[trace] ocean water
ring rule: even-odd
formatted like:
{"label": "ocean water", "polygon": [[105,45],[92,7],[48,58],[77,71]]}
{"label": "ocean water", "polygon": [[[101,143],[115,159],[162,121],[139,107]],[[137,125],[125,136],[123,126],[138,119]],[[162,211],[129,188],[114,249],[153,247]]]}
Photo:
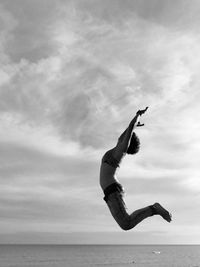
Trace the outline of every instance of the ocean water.
{"label": "ocean water", "polygon": [[88,267],[97,266],[99,267],[104,266],[109,267],[113,266],[120,267],[128,266],[139,267],[200,267],[200,246],[194,245],[166,245],[115,245],[117,246],[109,245],[0,245],[0,267],[77,267]]}

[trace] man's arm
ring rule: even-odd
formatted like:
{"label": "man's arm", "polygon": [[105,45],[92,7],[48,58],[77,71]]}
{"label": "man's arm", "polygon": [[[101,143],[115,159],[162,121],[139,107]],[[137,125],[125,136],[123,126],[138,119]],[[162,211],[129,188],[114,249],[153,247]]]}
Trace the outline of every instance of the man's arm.
{"label": "man's arm", "polygon": [[120,145],[122,150],[124,151],[122,152],[126,152],[132,135],[132,133],[137,124],[138,120],[139,114],[136,114],[134,118],[132,120],[127,128],[121,135],[118,140],[118,144]]}
{"label": "man's arm", "polygon": [[129,145],[132,134],[133,131],[136,126],[142,126],[145,124],[140,124],[138,121],[139,116],[140,116],[145,113],[148,108],[147,106],[146,109],[138,111],[135,116],[132,120],[127,128],[121,135],[118,140],[118,142],[115,148],[115,150],[114,154],[115,158],[120,159],[127,150]]}

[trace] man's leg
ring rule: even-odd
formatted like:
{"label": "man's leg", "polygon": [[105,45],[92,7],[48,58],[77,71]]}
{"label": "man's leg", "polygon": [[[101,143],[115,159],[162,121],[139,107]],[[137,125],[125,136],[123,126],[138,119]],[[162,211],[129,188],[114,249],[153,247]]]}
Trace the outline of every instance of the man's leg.
{"label": "man's leg", "polygon": [[120,193],[118,192],[114,192],[108,196],[107,204],[113,217],[120,227],[124,230],[129,230],[130,220],[128,212],[127,214],[127,209],[122,197]]}
{"label": "man's leg", "polygon": [[122,229],[126,231],[131,229],[135,227],[138,224],[145,219],[154,215],[159,215],[163,217],[166,221],[170,222],[171,220],[171,216],[168,211],[163,208],[159,203],[155,203],[154,205],[148,206],[144,208],[139,209],[135,211],[130,215],[128,214],[127,209],[122,196],[119,192],[116,192],[109,195],[107,203],[108,206],[112,215],[118,224]]}
{"label": "man's leg", "polygon": [[141,209],[139,209],[133,212],[130,216],[131,220],[130,225],[131,223],[131,227],[134,227],[139,223],[145,219],[151,216],[155,215],[159,215],[164,219],[169,222],[171,221],[171,214],[158,203],[153,204],[155,205],[151,205]]}
{"label": "man's leg", "polygon": [[112,215],[120,227],[124,230],[129,230],[133,228],[139,223],[146,218],[150,217],[150,216],[154,215],[154,212],[150,206],[137,210],[130,215],[128,214],[126,206],[122,196],[119,192],[115,192],[115,193],[110,194],[108,198],[107,204],[110,210]]}

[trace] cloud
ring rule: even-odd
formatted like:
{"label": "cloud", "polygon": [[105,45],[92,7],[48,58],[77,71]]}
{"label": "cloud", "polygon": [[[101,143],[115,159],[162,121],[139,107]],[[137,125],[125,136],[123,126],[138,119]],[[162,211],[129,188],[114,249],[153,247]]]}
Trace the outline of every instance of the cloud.
{"label": "cloud", "polygon": [[[58,8],[54,15],[45,13],[54,3],[45,9],[42,5],[42,11],[37,15],[43,26],[34,32],[40,31],[48,33],[48,43],[53,49],[46,58],[41,56],[35,64],[24,53],[19,62],[11,64],[5,71],[5,77],[9,76],[10,82],[3,85],[1,91],[1,110],[5,112],[18,113],[24,119],[37,125],[44,124],[53,126],[64,141],[67,137],[85,146],[100,147],[104,144],[105,136],[110,136],[109,123],[119,126],[123,121],[129,109],[135,109],[144,102],[152,105],[153,111],[157,107],[165,107],[171,101],[174,109],[180,108],[187,103],[191,91],[188,87],[193,80],[198,62],[195,64],[195,68],[189,69],[188,63],[195,61],[194,54],[189,49],[190,45],[197,51],[198,41],[196,37],[180,33],[173,33],[164,27],[154,23],[150,23],[138,16],[128,16],[126,20],[127,24],[119,27],[102,17],[94,18],[94,7],[89,13],[78,8],[80,4],[76,3],[67,6],[63,2],[62,8]],[[19,29],[23,21],[17,12],[13,13],[18,19]],[[38,47],[42,47],[42,40],[37,37]],[[105,116],[110,116],[110,122],[105,122]],[[32,17],[36,18],[36,5]],[[103,124],[104,132],[100,134]],[[25,10],[31,8],[25,5]],[[29,31],[31,26],[27,25]],[[47,24],[49,18],[51,22]]]}
{"label": "cloud", "polygon": [[[98,162],[88,158],[84,160],[83,155],[77,156],[79,155],[62,155],[50,154],[49,152],[41,151],[36,148],[23,145],[17,145],[13,143],[0,143],[1,150],[0,154],[2,155],[1,160],[1,182],[6,184],[9,180],[12,184],[12,181],[20,182],[20,186],[26,185],[26,181],[28,186],[31,184],[36,185],[44,182],[44,186],[59,186],[60,188],[59,182],[57,185],[57,179],[63,186],[72,188],[76,184],[77,180],[83,177],[83,172],[85,178],[79,181],[79,185],[80,187],[84,186],[90,188],[87,183],[91,182],[91,186],[94,186],[96,183],[93,177],[96,176],[98,169]],[[6,180],[3,178],[6,177]]]}
{"label": "cloud", "polygon": [[[142,0],[141,1],[135,0],[127,0],[123,1],[123,3],[119,0],[112,0],[107,3],[107,1],[101,1],[101,3],[97,1],[77,1],[80,7],[93,16],[110,22],[119,26],[127,23],[127,18],[132,17],[135,15],[149,22],[161,25],[171,30],[192,31],[198,31],[199,19],[198,15],[200,6],[198,0],[191,0],[193,1],[185,0],[178,0],[172,4],[170,0],[163,1],[155,0],[148,1]],[[187,10],[187,12],[184,11]]]}
{"label": "cloud", "polygon": [[[128,157],[124,161],[119,174],[132,197],[127,197],[128,205],[133,201],[139,203],[153,200],[156,195],[164,202],[175,207],[181,219],[185,219],[180,200],[176,201],[177,196],[181,199],[182,193],[186,196],[184,204],[194,217],[197,210],[186,203],[190,198],[198,203],[199,184],[198,180],[199,166],[199,97],[199,21],[198,17],[199,3],[195,1],[177,1],[172,5],[170,1],[161,2],[156,0],[146,1],[64,1],[26,1],[22,0],[15,2],[7,0],[1,3],[0,19],[1,23],[0,48],[1,62],[0,85],[0,119],[1,189],[2,213],[9,222],[16,220],[28,220],[33,222],[32,229],[40,222],[49,223],[49,227],[55,230],[67,223],[69,231],[77,229],[84,231],[96,223],[96,229],[113,230],[113,222],[109,212],[105,214],[104,203],[100,201],[103,193],[99,191],[98,178],[100,159],[105,150],[115,145],[117,139],[138,109],[150,105],[148,112],[141,120],[145,122],[146,127],[137,131],[141,141],[141,152],[135,157]],[[50,202],[52,209],[46,208]],[[54,216],[57,220],[53,227]]]}
{"label": "cloud", "polygon": [[51,41],[50,43],[51,31],[51,25],[54,19],[55,10],[57,5],[56,5],[55,1],[42,1],[44,2],[36,1],[34,2],[21,0],[16,2],[8,1],[2,1],[2,4],[5,9],[8,10],[14,20],[17,22],[14,29],[12,31],[12,38],[7,44],[5,50],[13,62],[19,63],[22,57],[33,62],[37,62],[40,58],[47,58],[54,50]]}
{"label": "cloud", "polygon": [[[86,228],[93,224],[97,217],[93,217],[92,210],[102,209],[99,205],[99,199],[102,197],[99,190],[98,181],[98,170],[99,166],[94,161],[86,160],[81,157],[75,156],[57,156],[34,149],[27,146],[22,146],[11,143],[0,143],[1,159],[0,182],[1,186],[0,191],[0,208],[2,216],[1,222],[7,221],[10,224],[15,223],[18,230],[21,229],[19,225],[24,225],[24,231],[31,228],[36,229],[40,223],[44,224],[50,229],[56,228],[57,230],[62,229],[69,232],[73,230]],[[30,222],[31,226],[26,222]],[[91,198],[94,201],[91,203]]]}

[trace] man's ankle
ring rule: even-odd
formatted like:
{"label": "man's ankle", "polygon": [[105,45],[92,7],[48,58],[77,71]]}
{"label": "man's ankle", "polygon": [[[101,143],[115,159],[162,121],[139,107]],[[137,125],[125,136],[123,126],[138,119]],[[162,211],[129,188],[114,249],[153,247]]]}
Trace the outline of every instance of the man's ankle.
{"label": "man's ankle", "polygon": [[150,208],[152,212],[152,216],[158,214],[157,209],[153,206],[155,205],[150,205],[149,208]]}

